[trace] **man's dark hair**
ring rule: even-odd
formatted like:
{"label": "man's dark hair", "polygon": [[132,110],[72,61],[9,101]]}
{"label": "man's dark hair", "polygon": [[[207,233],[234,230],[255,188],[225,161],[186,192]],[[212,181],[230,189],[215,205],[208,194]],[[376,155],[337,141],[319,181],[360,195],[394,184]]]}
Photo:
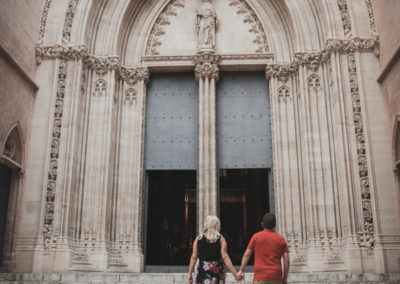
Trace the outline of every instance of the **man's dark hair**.
{"label": "man's dark hair", "polygon": [[263,218],[262,223],[263,227],[266,229],[273,230],[275,228],[276,224],[276,219],[274,214],[270,213],[266,213]]}

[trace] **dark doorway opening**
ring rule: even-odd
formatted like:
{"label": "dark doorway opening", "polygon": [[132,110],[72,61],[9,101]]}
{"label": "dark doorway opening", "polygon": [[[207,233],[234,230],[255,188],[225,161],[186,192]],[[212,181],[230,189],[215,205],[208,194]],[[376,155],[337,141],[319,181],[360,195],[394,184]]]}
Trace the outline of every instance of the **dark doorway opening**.
{"label": "dark doorway opening", "polygon": [[0,165],[0,266],[2,266],[3,260],[3,253],[4,243],[6,231],[7,218],[8,204],[10,189],[12,173],[11,169],[1,164]]}
{"label": "dark doorway opening", "polygon": [[196,235],[196,171],[190,170],[155,170],[147,172],[148,183],[147,220],[146,253],[145,261],[147,266],[161,265],[166,266],[187,266],[192,250],[192,245]]}
{"label": "dark doorway opening", "polygon": [[[269,173],[270,169],[222,169],[220,172],[219,182],[220,192],[220,209],[221,231],[227,241],[228,247],[228,251],[232,261],[235,265],[240,264],[242,256],[252,235],[258,231],[262,230],[261,223],[263,215],[269,211]],[[251,258],[249,264],[254,263]]]}

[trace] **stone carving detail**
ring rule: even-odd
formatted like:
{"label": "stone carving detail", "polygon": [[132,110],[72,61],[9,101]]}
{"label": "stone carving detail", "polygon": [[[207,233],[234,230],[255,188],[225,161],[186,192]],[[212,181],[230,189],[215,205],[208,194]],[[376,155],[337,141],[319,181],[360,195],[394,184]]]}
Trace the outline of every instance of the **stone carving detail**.
{"label": "stone carving detail", "polygon": [[216,80],[218,80],[219,76],[219,69],[217,64],[218,64],[220,60],[220,56],[219,56],[212,52],[207,52],[199,54],[193,56],[193,61],[195,64],[195,76],[197,81],[201,78],[212,78]]}
{"label": "stone carving detail", "polygon": [[210,1],[211,0],[202,0],[203,2],[201,6],[196,10],[196,26],[198,41],[198,50],[204,50],[209,51],[215,50],[215,38],[216,28],[218,24],[217,16],[214,8]]}
{"label": "stone carving detail", "polygon": [[136,91],[132,88],[131,88],[125,92],[124,99],[124,105],[133,105],[133,104],[136,100],[136,95],[137,95]]}
{"label": "stone carving detail", "polygon": [[310,88],[314,88],[319,87],[321,86],[321,82],[320,78],[317,74],[313,74],[309,76],[307,80],[308,84],[309,89]]}
{"label": "stone carving detail", "polygon": [[44,4],[43,10],[41,18],[41,24],[40,22],[38,41],[40,43],[44,42],[43,41],[45,30],[48,14],[52,0],[46,0]]}
{"label": "stone carving detail", "polygon": [[374,12],[372,4],[372,0],[365,0],[366,5],[368,10],[369,19],[370,29],[372,35],[376,35],[377,33],[375,21]]}
{"label": "stone carving detail", "polygon": [[379,48],[380,48],[378,35],[368,38],[353,37],[349,39],[328,39],[326,42],[326,47],[327,51],[331,53],[334,52],[338,52],[343,54],[347,54],[357,52],[362,52],[373,51],[376,56],[379,56]]}
{"label": "stone carving detail", "polygon": [[280,81],[285,82],[291,77],[297,75],[299,66],[303,65],[313,72],[317,71],[320,66],[329,60],[332,53],[350,54],[356,52],[366,52],[373,51],[377,56],[379,53],[379,39],[377,35],[371,38],[363,38],[355,37],[348,39],[328,39],[326,42],[326,46],[324,49],[317,52],[300,52],[295,54],[295,58],[291,63],[273,64],[266,65],[266,75],[267,79],[276,78]]}
{"label": "stone carving detail", "polygon": [[140,80],[145,80],[143,81],[148,82],[149,78],[149,72],[148,68],[145,67],[129,68],[121,66],[119,73],[121,79],[126,82],[130,85],[134,85],[136,83]]}
{"label": "stone carving detail", "polygon": [[44,58],[56,58],[64,60],[75,60],[87,58],[89,54],[88,49],[86,45],[70,45],[66,46],[64,45],[56,44],[52,46],[48,46],[36,45],[36,64],[39,65]]}
{"label": "stone carving detail", "polygon": [[[373,48],[375,40],[379,44],[377,36],[374,36],[372,41],[353,40],[354,45],[352,44],[344,46],[344,50],[347,54],[349,75],[350,81],[350,89],[352,100],[353,117],[355,137],[357,144],[357,152],[361,192],[361,196],[363,215],[363,225],[360,232],[358,232],[358,239],[360,247],[364,247],[367,248],[370,255],[374,254],[373,248],[374,250],[375,241],[374,236],[375,232],[373,220],[370,191],[368,164],[367,159],[368,155],[365,143],[365,136],[362,118],[362,108],[360,102],[360,97],[358,84],[356,60],[354,52],[358,50],[358,48]],[[341,11],[343,27],[346,35],[351,35],[351,25],[345,0],[338,0],[339,9]],[[332,44],[332,46],[336,46],[336,44]]]}
{"label": "stone carving detail", "polygon": [[95,82],[94,86],[93,97],[106,97],[107,93],[107,82],[103,79],[99,79]]}
{"label": "stone carving detail", "polygon": [[63,29],[63,40],[62,38],[63,43],[67,43],[70,42],[70,38],[73,21],[78,3],[79,3],[79,0],[71,0],[69,3],[68,9],[67,11]]}
{"label": "stone carving detail", "polygon": [[271,78],[276,78],[280,81],[283,82],[287,82],[289,78],[295,75],[297,75],[298,71],[298,63],[296,62],[291,62],[293,63],[285,64],[268,64],[266,68],[266,77],[268,81]]}
{"label": "stone carving detail", "polygon": [[278,90],[278,101],[283,101],[281,100],[285,101],[290,100],[290,93],[289,88],[285,85],[281,86]]}
{"label": "stone carving detail", "polygon": [[229,6],[236,6],[238,14],[243,14],[243,23],[247,23],[251,26],[248,32],[254,33],[256,38],[253,41],[253,43],[257,44],[257,48],[256,53],[263,53],[269,51],[269,47],[267,41],[266,35],[263,28],[261,23],[256,15],[252,9],[248,5],[244,0],[230,0]]}
{"label": "stone carving detail", "polygon": [[166,6],[160,15],[155,22],[152,29],[147,43],[146,50],[146,55],[158,55],[159,53],[157,49],[161,44],[159,37],[165,34],[165,31],[163,26],[170,25],[170,17],[176,16],[178,8],[181,8],[185,6],[185,0],[175,0]]}
{"label": "stone carving detail", "polygon": [[94,56],[90,55],[85,58],[84,62],[87,67],[92,69],[95,70],[98,75],[102,76],[108,72],[114,70],[118,70],[120,67],[119,58],[116,56]]}
{"label": "stone carving detail", "polygon": [[[56,99],[54,111],[53,128],[51,138],[49,164],[46,191],[45,210],[42,235],[43,233],[43,239],[44,253],[47,254],[52,250],[57,247],[58,238],[58,234],[54,229],[53,225],[54,219],[54,215],[55,193],[57,178],[58,161],[61,132],[64,99],[65,93],[66,75],[67,59],[60,58],[59,67],[58,67]],[[68,43],[70,39],[70,33],[77,5],[80,0],[71,0],[65,18],[63,32],[63,42]]]}
{"label": "stone carving detail", "polygon": [[350,37],[352,35],[351,28],[351,24],[350,17],[347,6],[346,0],[338,0],[337,2],[338,4],[342,20],[344,32],[344,34],[346,37]]}
{"label": "stone carving detail", "polygon": [[63,108],[65,92],[66,70],[67,60],[61,60],[59,65],[58,74],[55,108],[53,120],[53,125],[50,148],[49,164],[48,173],[44,219],[43,236],[45,253],[47,253],[56,247],[58,236],[53,231],[53,225],[55,194],[57,178],[58,161],[61,132],[63,112]]}

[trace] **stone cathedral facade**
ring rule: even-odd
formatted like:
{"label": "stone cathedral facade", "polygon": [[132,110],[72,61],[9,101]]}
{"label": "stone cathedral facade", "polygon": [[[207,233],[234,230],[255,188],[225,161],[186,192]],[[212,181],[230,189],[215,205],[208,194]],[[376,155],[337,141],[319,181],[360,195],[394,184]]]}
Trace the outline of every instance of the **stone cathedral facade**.
{"label": "stone cathedral facade", "polygon": [[[290,249],[291,273],[398,273],[400,269],[400,218],[397,176],[400,128],[391,114],[400,111],[395,106],[386,110],[393,100],[385,100],[382,88],[380,37],[376,25],[373,1],[369,0],[212,0],[134,0],[106,1],[78,0],[43,0],[38,13],[34,71],[23,73],[34,94],[26,104],[29,116],[17,114],[25,108],[4,95],[0,138],[2,179],[2,271],[46,273],[80,271],[117,273],[155,271],[187,265],[192,242],[207,215],[212,214],[220,216],[224,233],[232,250],[232,259],[238,261],[252,233],[259,230],[259,218],[267,211],[275,212],[278,220],[277,231],[287,239]],[[2,46],[3,58],[7,50]]]}

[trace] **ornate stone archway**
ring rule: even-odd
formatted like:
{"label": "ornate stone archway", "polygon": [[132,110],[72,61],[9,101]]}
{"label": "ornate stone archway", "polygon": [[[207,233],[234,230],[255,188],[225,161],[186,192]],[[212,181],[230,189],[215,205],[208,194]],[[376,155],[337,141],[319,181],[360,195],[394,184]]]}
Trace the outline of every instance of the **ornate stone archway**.
{"label": "ornate stone archway", "polygon": [[[71,0],[68,6],[48,0],[45,5],[37,50],[38,76],[51,78],[41,84],[38,96],[46,102],[49,113],[49,137],[34,136],[33,140],[42,142],[49,149],[41,166],[45,182],[35,188],[42,211],[35,214],[40,231],[22,230],[22,235],[40,236],[40,241],[25,238],[27,249],[18,253],[21,258],[27,255],[41,262],[34,269],[38,271],[56,271],[75,270],[133,272],[143,271],[143,257],[141,237],[142,213],[144,125],[146,98],[146,84],[154,72],[195,71],[199,84],[200,105],[209,107],[208,117],[200,118],[199,136],[208,131],[212,134],[199,143],[199,217],[216,213],[215,112],[215,87],[219,70],[265,70],[270,89],[276,210],[278,217],[278,229],[289,241],[294,272],[320,271],[385,272],[392,270],[386,263],[398,256],[398,249],[389,252],[387,246],[400,239],[391,226],[381,223],[381,217],[390,215],[375,191],[379,186],[371,163],[374,157],[370,150],[369,89],[376,89],[376,82],[366,80],[366,67],[374,69],[379,48],[370,1],[312,1],[302,5],[299,1],[213,0],[218,22],[215,35],[215,48],[199,54],[196,38],[195,19],[200,1],[114,1],[104,2]],[[65,22],[57,21],[51,11],[65,11]],[[62,263],[52,261],[61,257],[68,260]],[[52,22],[52,29],[46,32],[48,22]]]}

